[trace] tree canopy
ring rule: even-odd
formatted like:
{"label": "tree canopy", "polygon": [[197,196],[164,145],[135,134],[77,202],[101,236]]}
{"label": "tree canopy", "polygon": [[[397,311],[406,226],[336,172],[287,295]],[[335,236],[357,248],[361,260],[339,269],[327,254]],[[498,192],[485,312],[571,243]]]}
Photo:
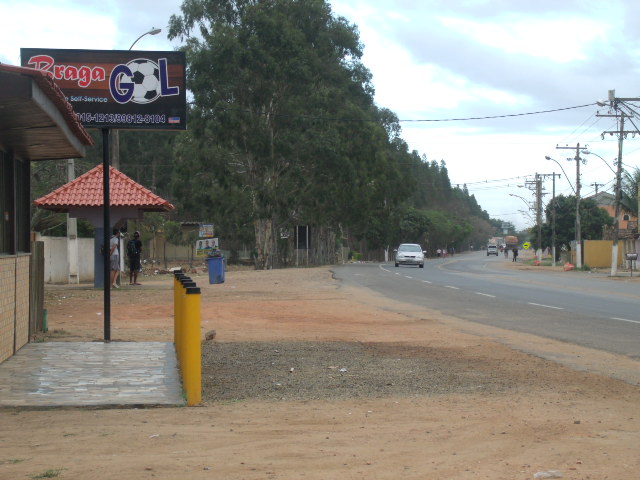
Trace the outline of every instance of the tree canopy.
{"label": "tree canopy", "polygon": [[296,248],[297,226],[310,226],[311,246],[319,263],[334,263],[338,248],[377,251],[408,241],[422,241],[428,249],[482,245],[499,228],[463,185],[452,187],[445,161],[428,160],[427,155],[408,150],[396,113],[375,104],[371,75],[362,62],[363,49],[356,26],[334,14],[326,0],[184,0],[179,14],[170,17],[169,38],[180,39],[187,58],[188,130],[184,132],[121,132],[121,171],[177,205],[173,220],[214,222],[224,249],[234,250],[251,243],[257,269],[285,265],[292,248]]}

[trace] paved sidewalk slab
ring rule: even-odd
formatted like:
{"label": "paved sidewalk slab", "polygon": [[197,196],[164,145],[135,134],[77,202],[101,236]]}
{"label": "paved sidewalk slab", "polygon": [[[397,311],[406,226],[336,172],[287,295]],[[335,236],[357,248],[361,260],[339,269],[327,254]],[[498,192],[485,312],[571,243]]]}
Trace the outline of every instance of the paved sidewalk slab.
{"label": "paved sidewalk slab", "polygon": [[120,407],[143,406],[177,406],[186,404],[183,397],[174,345],[167,342],[51,342],[27,344],[12,357],[0,364],[0,407]]}

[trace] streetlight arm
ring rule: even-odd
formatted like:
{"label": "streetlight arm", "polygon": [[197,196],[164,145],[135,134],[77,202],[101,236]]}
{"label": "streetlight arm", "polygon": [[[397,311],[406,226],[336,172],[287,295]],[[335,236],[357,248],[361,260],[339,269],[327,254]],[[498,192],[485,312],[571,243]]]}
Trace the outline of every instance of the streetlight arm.
{"label": "streetlight arm", "polygon": [[144,33],[137,38],[132,44],[129,48],[129,50],[132,50],[133,46],[142,38],[147,35],[156,35],[161,32],[161,29],[157,28],[152,28],[152,29]]}
{"label": "streetlight arm", "polygon": [[589,155],[594,155],[601,159],[614,174],[618,174],[617,173],[608,163],[604,158],[597,154],[588,150],[585,150],[581,153]]}
{"label": "streetlight arm", "polygon": [[516,197],[522,200],[528,208],[531,208],[531,206],[527,200],[520,196],[515,194],[511,194],[510,192],[509,196]]}
{"label": "streetlight arm", "polygon": [[560,167],[564,174],[574,193],[575,194],[576,194],[576,190],[569,179],[569,178],[561,164],[556,160],[548,156],[545,156],[546,161],[547,160],[554,161]]}

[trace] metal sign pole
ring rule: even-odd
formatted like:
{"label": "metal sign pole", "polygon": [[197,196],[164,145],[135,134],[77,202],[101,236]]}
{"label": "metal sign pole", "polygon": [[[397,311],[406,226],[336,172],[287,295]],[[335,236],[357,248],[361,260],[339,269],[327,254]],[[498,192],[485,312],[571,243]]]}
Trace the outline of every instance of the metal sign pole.
{"label": "metal sign pole", "polygon": [[102,128],[103,144],[103,218],[104,270],[104,338],[105,342],[110,342],[111,338],[110,313],[110,296],[111,282],[110,253],[110,186],[109,182],[110,178],[109,157],[109,141],[110,129]]}

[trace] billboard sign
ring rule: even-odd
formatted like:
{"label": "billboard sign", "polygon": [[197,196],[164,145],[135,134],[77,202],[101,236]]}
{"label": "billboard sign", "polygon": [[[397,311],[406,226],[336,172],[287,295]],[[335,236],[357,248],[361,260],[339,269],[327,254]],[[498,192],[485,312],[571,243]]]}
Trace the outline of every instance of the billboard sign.
{"label": "billboard sign", "polygon": [[95,50],[21,48],[21,65],[46,71],[61,89],[73,107],[81,123],[88,128],[186,130],[186,62],[184,52],[163,51]]}
{"label": "billboard sign", "polygon": [[199,238],[213,238],[214,236],[214,225],[212,224],[201,224],[199,227]]}
{"label": "billboard sign", "polygon": [[197,240],[196,245],[196,257],[205,257],[213,255],[214,251],[219,249],[219,239],[216,237],[211,239],[201,240]]}

